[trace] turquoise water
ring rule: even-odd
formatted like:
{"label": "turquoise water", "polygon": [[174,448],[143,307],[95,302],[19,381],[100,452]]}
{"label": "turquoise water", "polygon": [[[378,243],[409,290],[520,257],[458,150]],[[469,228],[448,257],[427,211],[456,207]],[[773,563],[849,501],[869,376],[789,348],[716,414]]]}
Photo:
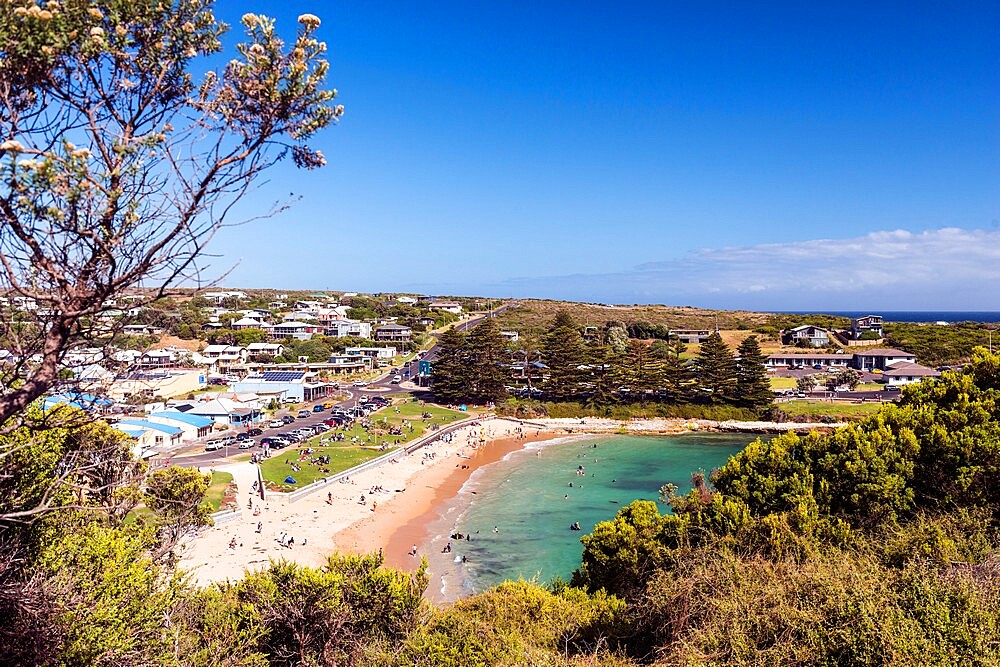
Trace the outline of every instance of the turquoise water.
{"label": "turquoise water", "polygon": [[[434,543],[439,554],[450,530],[472,535],[470,540],[452,540],[453,548],[448,567],[452,584],[462,589],[443,593],[448,597],[479,591],[504,580],[537,577],[541,583],[556,577],[568,578],[579,565],[582,552],[580,537],[591,532],[596,523],[613,518],[619,508],[636,499],[657,500],[660,487],[668,482],[677,485],[682,493],[690,489],[691,472],[703,469],[707,475],[757,436],[742,434],[693,434],[667,437],[635,436],[593,436],[560,442],[532,444],[499,463],[482,468],[474,474],[451,507],[446,510]],[[573,522],[580,522],[581,532],[568,529]],[[577,474],[582,464],[584,475]]]}

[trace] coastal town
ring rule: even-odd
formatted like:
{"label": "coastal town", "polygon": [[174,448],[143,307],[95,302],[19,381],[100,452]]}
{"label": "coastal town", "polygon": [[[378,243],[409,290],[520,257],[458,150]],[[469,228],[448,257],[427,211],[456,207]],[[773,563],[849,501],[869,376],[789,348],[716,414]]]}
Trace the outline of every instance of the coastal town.
{"label": "coastal town", "polygon": [[270,3],[257,0],[0,0],[0,667],[750,667],[787,665],[997,667],[1000,658],[1000,360],[992,335],[1000,323],[997,129],[1000,3],[947,6],[719,3]]}

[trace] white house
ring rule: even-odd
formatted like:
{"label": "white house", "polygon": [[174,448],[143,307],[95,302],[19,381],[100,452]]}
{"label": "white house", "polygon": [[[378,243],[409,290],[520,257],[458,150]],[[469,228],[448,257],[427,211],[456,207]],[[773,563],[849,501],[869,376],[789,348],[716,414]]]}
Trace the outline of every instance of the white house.
{"label": "white house", "polygon": [[902,361],[894,364],[881,374],[887,386],[900,386],[919,382],[926,378],[936,378],[941,376],[941,373],[933,369],[914,363]]}
{"label": "white house", "polygon": [[427,306],[431,309],[438,310],[455,314],[462,314],[462,306],[456,302],[450,301],[433,301]]}
{"label": "white house", "polygon": [[366,356],[378,359],[391,359],[397,355],[397,349],[393,346],[387,346],[385,347],[349,347],[345,349],[345,355],[350,356]]}
{"label": "white house", "polygon": [[251,343],[246,346],[248,357],[252,358],[261,355],[268,355],[274,357],[279,356],[283,353],[284,349],[283,345],[276,343]]}
{"label": "white house", "polygon": [[351,336],[349,337],[372,338],[372,327],[370,323],[351,320],[335,320],[326,324],[325,333],[329,336],[339,337],[339,338]]}
{"label": "white house", "polygon": [[322,331],[322,328],[315,325],[295,321],[291,321],[273,325],[265,325],[263,328],[272,340],[278,340],[286,338],[292,338],[300,340],[309,340],[312,336],[313,332]]}

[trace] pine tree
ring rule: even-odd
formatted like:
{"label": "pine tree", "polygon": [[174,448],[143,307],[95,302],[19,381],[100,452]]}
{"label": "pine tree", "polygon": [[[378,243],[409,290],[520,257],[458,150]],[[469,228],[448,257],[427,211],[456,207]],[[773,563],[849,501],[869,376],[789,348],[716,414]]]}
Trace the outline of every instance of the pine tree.
{"label": "pine tree", "polygon": [[567,312],[559,311],[545,336],[544,347],[544,362],[548,368],[548,376],[544,388],[549,399],[556,401],[573,399],[583,391],[584,373],[579,368],[588,362],[588,352],[577,324]]}
{"label": "pine tree", "polygon": [[470,376],[469,371],[468,356],[465,344],[465,334],[452,327],[443,333],[438,343],[438,353],[433,362],[431,373],[432,387],[436,400],[442,403],[460,403],[469,397]]}
{"label": "pine tree", "polygon": [[765,364],[766,360],[755,336],[749,336],[740,345],[738,349],[736,398],[737,405],[759,411],[773,404],[773,393],[769,379],[766,374]]}
{"label": "pine tree", "polygon": [[697,360],[698,384],[707,394],[707,398],[714,403],[734,402],[735,398],[737,381],[737,372],[735,359],[730,349],[724,342],[718,332],[713,332],[701,346],[701,350]]}
{"label": "pine tree", "polygon": [[508,376],[503,366],[506,356],[506,341],[501,335],[495,320],[488,318],[470,331],[466,339],[465,347],[467,351],[469,382],[469,397],[476,402],[484,403],[491,402],[495,403],[504,399],[508,395],[505,387],[508,383]]}

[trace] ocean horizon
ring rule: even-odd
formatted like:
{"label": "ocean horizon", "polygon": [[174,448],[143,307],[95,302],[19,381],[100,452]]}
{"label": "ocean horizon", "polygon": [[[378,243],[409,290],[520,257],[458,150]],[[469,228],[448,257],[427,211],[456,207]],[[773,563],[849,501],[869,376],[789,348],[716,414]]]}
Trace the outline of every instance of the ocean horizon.
{"label": "ocean horizon", "polygon": [[870,315],[881,315],[884,322],[915,323],[931,323],[940,322],[955,323],[962,322],[995,323],[1000,322],[1000,311],[879,311],[875,310],[863,311],[814,311],[771,311],[775,314],[812,315],[821,314],[852,318]]}

